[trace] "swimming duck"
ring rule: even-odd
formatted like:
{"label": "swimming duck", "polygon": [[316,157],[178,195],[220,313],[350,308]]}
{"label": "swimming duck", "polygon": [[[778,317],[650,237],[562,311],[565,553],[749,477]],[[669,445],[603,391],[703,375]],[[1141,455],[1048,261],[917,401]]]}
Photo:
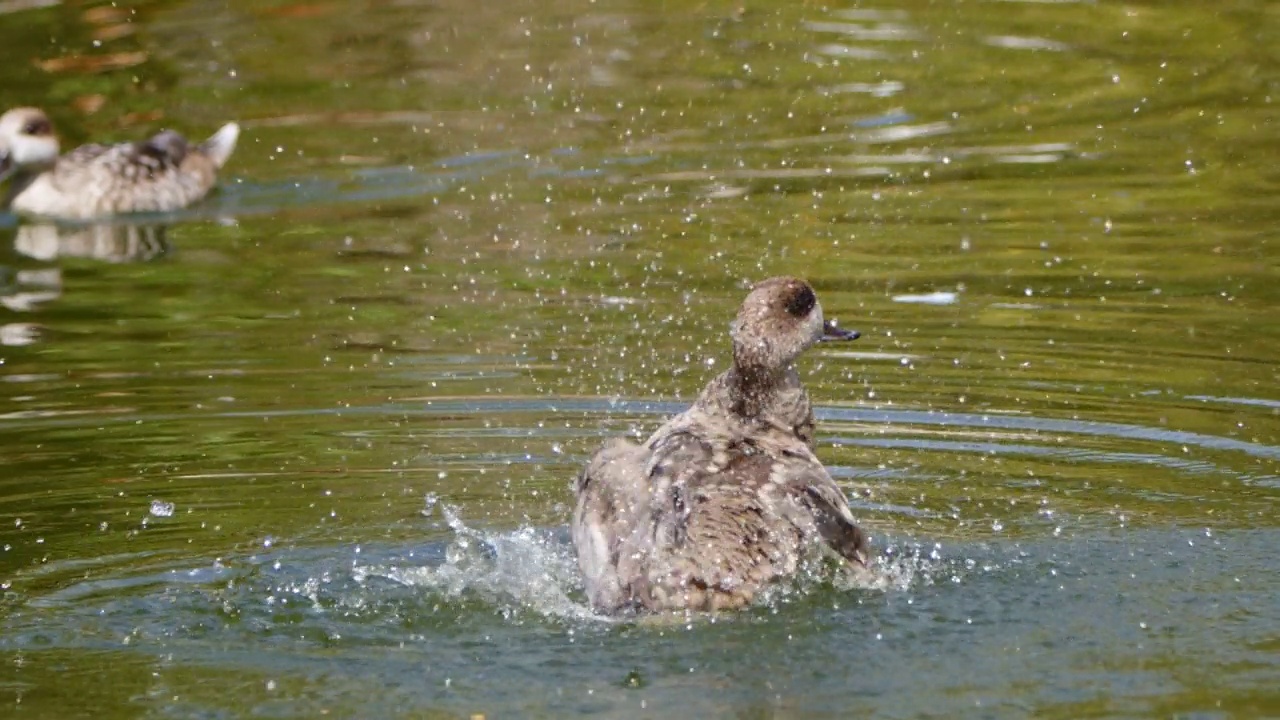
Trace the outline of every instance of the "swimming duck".
{"label": "swimming duck", "polygon": [[12,178],[4,206],[17,213],[74,220],[83,220],[135,212],[165,212],[181,209],[203,198],[214,186],[217,170],[223,166],[235,148],[239,126],[229,122],[203,143],[191,146],[181,134],[166,130],[143,142],[108,145],[89,144],[62,155],[51,122],[44,112],[35,108],[15,108],[0,116],[0,181]]}
{"label": "swimming duck", "polygon": [[846,498],[814,453],[814,422],[810,402],[794,365],[798,356],[821,340],[855,340],[859,334],[827,323],[811,285],[794,277],[775,277],[758,283],[750,291],[731,326],[734,366],[710,381],[689,409],[665,422],[642,446],[616,438],[596,452],[575,482],[576,505],[571,530],[590,603],[601,612],[693,610],[712,611],[744,607],[770,584],[795,575],[808,559],[823,556],[825,546],[854,567],[868,567],[868,541],[851,514]]}

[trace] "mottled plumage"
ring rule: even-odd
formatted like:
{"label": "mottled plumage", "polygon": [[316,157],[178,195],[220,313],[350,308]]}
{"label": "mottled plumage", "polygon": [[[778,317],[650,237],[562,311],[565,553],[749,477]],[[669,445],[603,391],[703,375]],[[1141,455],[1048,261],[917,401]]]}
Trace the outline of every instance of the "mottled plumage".
{"label": "mottled plumage", "polygon": [[810,402],[792,363],[806,349],[823,339],[852,339],[858,336],[826,324],[812,289],[803,280],[782,277],[759,282],[747,297],[732,327],[734,367],[712,380],[689,409],[665,423],[641,447],[622,439],[611,440],[593,456],[575,483],[576,506],[571,530],[591,602],[598,610],[715,610],[743,607],[772,582],[795,575],[805,561],[820,556],[824,545],[859,567],[868,563],[867,541],[849,510],[846,499],[813,452],[813,419]]}
{"label": "mottled plumage", "polygon": [[182,135],[168,130],[142,142],[109,145],[89,144],[59,156],[59,145],[48,117],[36,108],[16,108],[0,116],[0,181],[11,178],[5,206],[17,213],[62,219],[83,220],[137,212],[165,212],[181,209],[203,198],[214,187],[217,173],[234,150],[240,129],[235,123],[229,123],[202,144],[190,145]]}

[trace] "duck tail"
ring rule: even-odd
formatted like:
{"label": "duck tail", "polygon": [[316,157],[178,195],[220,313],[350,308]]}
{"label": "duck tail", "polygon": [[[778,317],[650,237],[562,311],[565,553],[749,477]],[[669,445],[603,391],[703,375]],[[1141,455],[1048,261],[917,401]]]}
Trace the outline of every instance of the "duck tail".
{"label": "duck tail", "polygon": [[200,145],[200,149],[219,169],[225,164],[235,149],[241,127],[236,123],[232,122],[225,125]]}

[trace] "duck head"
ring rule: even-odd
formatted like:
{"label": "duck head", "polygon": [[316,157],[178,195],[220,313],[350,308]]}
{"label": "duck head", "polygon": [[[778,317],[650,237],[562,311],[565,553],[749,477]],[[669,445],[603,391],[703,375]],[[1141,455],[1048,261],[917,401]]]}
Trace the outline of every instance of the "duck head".
{"label": "duck head", "polygon": [[36,168],[53,164],[60,154],[59,144],[50,121],[43,111],[35,108],[17,108],[0,115],[0,183],[15,172],[24,168]]}
{"label": "duck head", "polygon": [[819,342],[829,340],[852,340],[860,337],[858,332],[838,328],[835,324],[824,321],[822,309],[812,288],[806,281],[792,277],[774,277],[756,284],[745,299],[731,327],[735,366],[744,369],[778,371],[790,366],[801,353]]}

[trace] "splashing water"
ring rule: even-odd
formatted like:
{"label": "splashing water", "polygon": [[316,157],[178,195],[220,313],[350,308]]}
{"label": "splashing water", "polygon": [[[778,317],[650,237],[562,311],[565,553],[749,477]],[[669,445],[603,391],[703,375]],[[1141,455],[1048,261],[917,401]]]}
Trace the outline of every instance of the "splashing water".
{"label": "splashing water", "polygon": [[[424,515],[431,515],[437,507],[453,535],[444,548],[442,563],[408,568],[402,564],[354,564],[352,568],[354,582],[366,587],[373,579],[386,579],[400,585],[442,595],[453,600],[473,598],[498,607],[505,619],[524,609],[547,618],[582,621],[616,622],[621,619],[596,613],[585,600],[582,580],[573,546],[564,531],[527,527],[505,532],[489,532],[469,527],[460,516],[457,507],[439,502],[439,497],[428,495]],[[843,593],[866,591],[905,591],[917,582],[932,584],[940,580],[958,582],[975,564],[971,561],[956,561],[943,558],[940,544],[927,549],[918,544],[887,544],[869,571],[833,571],[830,563],[812,563],[794,582],[771,589],[760,601],[774,607],[793,598],[801,598],[825,587]]]}
{"label": "splashing water", "polygon": [[[162,562],[132,573],[82,579],[30,601],[32,605],[65,618],[56,625],[67,628],[64,640],[73,645],[91,636],[152,638],[170,645],[190,626],[217,627],[232,634],[286,631],[332,643],[341,639],[379,644],[423,637],[418,631],[449,629],[466,635],[495,613],[511,628],[531,620],[601,628],[618,623],[665,627],[674,621],[696,626],[702,619],[730,620],[740,614],[677,613],[660,617],[610,616],[598,613],[587,603],[573,545],[565,528],[525,527],[512,530],[481,530],[464,523],[458,508],[429,495],[424,514],[439,513],[450,534],[443,542],[389,546],[282,548],[273,540],[266,554],[220,558],[207,567],[170,566]],[[959,584],[1024,565],[1024,557],[981,544],[958,545],[945,553],[941,545],[904,539],[880,539],[871,571],[840,570],[833,562],[810,562],[794,581],[773,586],[756,601],[756,611],[802,615],[817,607],[915,592],[929,586]],[[20,621],[10,629],[49,637],[50,627],[38,622],[22,631]],[[749,610],[741,614],[752,618],[760,613]],[[81,619],[67,623],[68,613]],[[47,571],[61,572],[55,563]]]}
{"label": "splashing water", "polygon": [[[518,608],[531,610],[546,617],[568,619],[602,619],[581,598],[582,587],[572,546],[553,532],[545,529],[525,528],[507,532],[485,532],[467,526],[454,506],[439,504],[443,517],[454,536],[444,550],[444,562],[436,566],[411,567],[377,564],[352,566],[356,581],[362,585],[370,578],[384,578],[408,587],[425,589],[452,598],[474,596],[502,608],[503,615],[508,617]],[[429,514],[439,503],[438,497],[428,496],[425,514]]]}

